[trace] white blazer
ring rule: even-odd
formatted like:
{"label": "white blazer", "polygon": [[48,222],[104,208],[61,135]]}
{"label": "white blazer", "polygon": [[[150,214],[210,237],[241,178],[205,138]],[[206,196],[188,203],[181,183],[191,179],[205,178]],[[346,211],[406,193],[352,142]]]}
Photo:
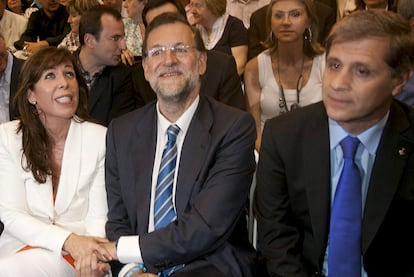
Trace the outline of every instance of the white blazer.
{"label": "white blazer", "polygon": [[22,133],[16,133],[19,122],[17,120],[0,125],[0,218],[6,227],[0,237],[0,257],[12,254],[26,245],[38,246],[61,254],[63,244],[71,232],[81,235],[105,236],[105,225],[108,211],[104,177],[106,127],[88,122],[79,123],[72,120],[65,144],[60,179],[55,202],[54,204],[51,177],[43,184],[38,184],[30,171],[25,171],[21,166],[27,162],[22,153]]}

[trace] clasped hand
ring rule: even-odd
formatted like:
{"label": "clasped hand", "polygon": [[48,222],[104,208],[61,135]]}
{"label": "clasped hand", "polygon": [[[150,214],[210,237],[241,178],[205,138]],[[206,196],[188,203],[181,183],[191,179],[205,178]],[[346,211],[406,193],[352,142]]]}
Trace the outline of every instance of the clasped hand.
{"label": "clasped hand", "polygon": [[83,236],[77,235],[72,233],[66,240],[63,246],[63,250],[67,251],[72,256],[75,261],[76,276],[97,276],[95,277],[103,276],[110,270],[110,266],[107,262],[115,259],[111,255],[102,244],[110,242],[105,238],[96,237],[88,236]]}

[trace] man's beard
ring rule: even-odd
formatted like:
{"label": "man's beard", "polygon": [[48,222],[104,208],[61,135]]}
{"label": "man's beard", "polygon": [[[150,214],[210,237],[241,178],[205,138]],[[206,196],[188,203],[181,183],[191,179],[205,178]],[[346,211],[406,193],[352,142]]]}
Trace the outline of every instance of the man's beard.
{"label": "man's beard", "polygon": [[164,84],[161,87],[160,82],[155,81],[151,82],[151,86],[157,95],[158,98],[160,98],[167,103],[183,103],[195,89],[199,82],[199,76],[195,73],[192,72],[188,78],[183,81],[179,81],[182,83],[174,87],[169,86]]}

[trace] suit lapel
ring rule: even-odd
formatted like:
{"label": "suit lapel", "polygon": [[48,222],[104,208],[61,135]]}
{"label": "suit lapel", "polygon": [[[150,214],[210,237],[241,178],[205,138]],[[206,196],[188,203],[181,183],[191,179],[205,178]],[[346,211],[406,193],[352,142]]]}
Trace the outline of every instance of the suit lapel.
{"label": "suit lapel", "polygon": [[68,208],[71,203],[75,193],[79,189],[77,188],[82,162],[88,162],[86,161],[82,161],[81,156],[82,146],[82,128],[81,124],[77,124],[72,120],[67,137],[65,144],[63,157],[62,159],[61,174],[55,204],[55,210],[58,215],[64,212]]}
{"label": "suit lapel", "polygon": [[133,179],[132,189],[130,197],[134,198],[136,206],[137,216],[137,226],[136,226],[138,233],[147,233],[149,220],[151,192],[153,167],[154,163],[157,137],[157,121],[156,110],[154,106],[150,111],[147,116],[144,116],[132,134],[131,139],[138,142],[131,143],[128,147],[129,156],[133,160],[129,163],[135,167],[132,169]]}
{"label": "suit lapel", "polygon": [[[304,163],[307,167],[305,171],[306,187],[307,196],[314,237],[317,245],[317,250],[321,251],[325,251],[329,229],[330,205],[330,186],[331,182],[330,175],[330,150],[329,135],[328,120],[322,104],[318,114],[316,114],[308,131],[309,137],[304,143],[308,145],[304,148],[304,153],[299,154],[306,159]],[[318,263],[320,261],[314,261]]]}
{"label": "suit lapel", "polygon": [[376,234],[394,198],[408,159],[414,150],[414,135],[411,129],[406,130],[411,127],[402,109],[393,102],[388,121],[384,129],[382,137],[377,150],[376,156],[371,175],[365,207],[364,213],[363,226],[362,243],[363,253],[365,253]]}
{"label": "suit lapel", "polygon": [[[98,84],[97,79],[93,84],[89,90],[88,97],[88,109],[90,113],[92,112],[98,101],[101,96],[102,90],[101,92],[102,89],[97,89],[96,87]],[[105,88],[103,89],[105,93],[110,93],[110,89],[111,88],[105,87],[105,85],[100,88]],[[106,79],[104,78],[102,79],[100,79],[99,82],[101,82]],[[101,73],[104,74],[104,72]]]}
{"label": "suit lapel", "polygon": [[179,171],[177,182],[176,195],[176,202],[177,215],[179,216],[184,212],[199,174],[202,166],[206,159],[211,140],[210,129],[213,123],[213,117],[205,99],[201,96],[199,106],[194,115],[186,135],[181,152]]}

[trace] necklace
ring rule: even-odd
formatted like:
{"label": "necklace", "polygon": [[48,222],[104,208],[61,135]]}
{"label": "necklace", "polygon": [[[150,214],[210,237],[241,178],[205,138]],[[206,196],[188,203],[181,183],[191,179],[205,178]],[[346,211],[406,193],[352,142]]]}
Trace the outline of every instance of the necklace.
{"label": "necklace", "polygon": [[278,66],[277,70],[279,82],[279,102],[280,114],[282,114],[291,111],[300,107],[299,105],[300,97],[300,92],[302,88],[303,82],[303,78],[304,60],[305,58],[303,54],[302,59],[301,71],[298,78],[296,86],[296,103],[291,104],[290,111],[287,105],[286,99],[282,82],[280,75],[280,72],[279,55],[277,51],[277,66]]}

